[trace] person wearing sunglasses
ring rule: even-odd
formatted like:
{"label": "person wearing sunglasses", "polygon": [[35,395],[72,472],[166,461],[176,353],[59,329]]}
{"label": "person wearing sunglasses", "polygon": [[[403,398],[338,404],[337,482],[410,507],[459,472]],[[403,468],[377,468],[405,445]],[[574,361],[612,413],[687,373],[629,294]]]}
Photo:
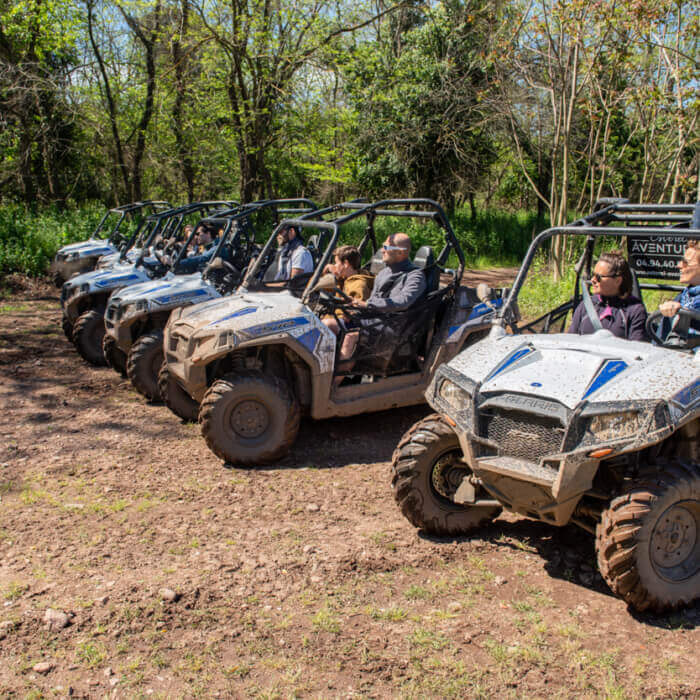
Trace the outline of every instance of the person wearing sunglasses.
{"label": "person wearing sunglasses", "polygon": [[277,241],[280,253],[277,270],[274,277],[275,281],[286,281],[298,276],[313,273],[314,263],[313,258],[310,252],[305,246],[298,228],[290,225],[282,229],[277,235]]}
{"label": "person wearing sunglasses", "polygon": [[632,275],[628,262],[619,251],[601,253],[591,277],[591,304],[589,309],[583,300],[575,309],[568,333],[589,334],[601,329],[608,330],[618,337],[625,339],[640,341],[648,340],[645,328],[647,313],[642,301],[631,294],[633,282]]}
{"label": "person wearing sunglasses", "polygon": [[354,300],[353,305],[360,308],[380,313],[402,311],[408,309],[425,294],[426,286],[426,280],[423,271],[410,262],[411,241],[408,235],[398,231],[387,238],[381,250],[382,257],[385,267],[377,274],[372,293],[366,301],[360,300]]}
{"label": "person wearing sunglasses", "polygon": [[[687,286],[674,300],[665,301],[660,304],[659,309],[666,318],[672,319],[681,307],[691,309],[695,311],[700,311],[700,241],[690,240],[686,245],[683,259],[679,261],[678,266],[680,270],[680,281]],[[691,332],[700,333],[700,321],[691,321]],[[669,324],[667,331],[671,329]]]}

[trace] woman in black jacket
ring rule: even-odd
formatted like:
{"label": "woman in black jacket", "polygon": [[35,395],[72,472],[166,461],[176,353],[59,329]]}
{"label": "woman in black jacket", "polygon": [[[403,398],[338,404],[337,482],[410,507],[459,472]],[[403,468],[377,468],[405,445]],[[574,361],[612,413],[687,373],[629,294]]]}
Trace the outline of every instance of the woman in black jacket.
{"label": "woman in black jacket", "polygon": [[[648,341],[645,328],[647,313],[642,301],[631,294],[632,288],[632,275],[628,263],[618,250],[601,254],[591,279],[592,302],[594,310],[597,315],[601,328],[611,331],[617,337],[631,340]],[[569,333],[590,334],[597,330],[582,301],[574,311]]]}

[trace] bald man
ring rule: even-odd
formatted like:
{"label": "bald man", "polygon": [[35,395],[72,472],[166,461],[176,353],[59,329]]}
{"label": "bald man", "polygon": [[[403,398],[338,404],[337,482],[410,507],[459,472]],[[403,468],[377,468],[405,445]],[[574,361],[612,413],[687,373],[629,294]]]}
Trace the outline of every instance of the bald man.
{"label": "bald man", "polygon": [[386,267],[380,271],[376,277],[372,293],[366,301],[354,300],[353,305],[361,308],[365,308],[370,311],[389,312],[403,311],[409,308],[424,295],[426,288],[426,281],[423,271],[412,264],[409,259],[411,248],[411,242],[409,236],[400,232],[389,236],[382,247],[382,258]]}

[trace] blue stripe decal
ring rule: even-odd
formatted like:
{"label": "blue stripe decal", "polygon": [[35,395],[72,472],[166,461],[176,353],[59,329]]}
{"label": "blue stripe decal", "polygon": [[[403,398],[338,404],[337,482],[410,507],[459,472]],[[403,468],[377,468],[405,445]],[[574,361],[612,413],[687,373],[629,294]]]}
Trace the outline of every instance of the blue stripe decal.
{"label": "blue stripe decal", "polygon": [[245,307],[234,312],[228,315],[216,320],[209,323],[206,327],[208,327],[236,317],[242,316],[257,311],[258,307]]}
{"label": "blue stripe decal", "polygon": [[692,384],[686,387],[673,396],[671,400],[673,401],[683,408],[687,408],[700,400],[700,378]]}
{"label": "blue stripe decal", "polygon": [[305,317],[296,317],[294,318],[278,321],[269,322],[254,326],[244,329],[241,333],[248,336],[257,336],[282,332],[304,325],[309,324],[309,319]]}
{"label": "blue stripe decal", "polygon": [[509,356],[488,375],[484,381],[485,382],[493,378],[524,357],[534,352],[533,348],[529,346],[525,346],[515,351]]}
{"label": "blue stripe decal", "polygon": [[160,297],[155,299],[156,303],[162,304],[171,303],[175,303],[199,296],[207,294],[207,290],[202,289],[185,291],[171,295]]}
{"label": "blue stripe decal", "polygon": [[298,341],[312,353],[313,353],[316,347],[318,340],[321,335],[321,331],[317,329],[313,329],[308,331],[297,338]]}
{"label": "blue stripe decal", "polygon": [[467,320],[469,321],[474,319],[502,306],[504,301],[500,298],[499,298],[488,303],[484,302],[477,305],[473,308],[471,313]]}
{"label": "blue stripe decal", "polygon": [[582,398],[584,399],[594,393],[628,367],[627,363],[621,360],[607,360],[603,364],[598,373],[594,378],[587,389]]}
{"label": "blue stripe decal", "polygon": [[138,275],[127,275],[125,276],[117,277],[113,277],[100,281],[96,282],[96,286],[103,287],[111,285],[115,285],[123,282],[127,282],[132,280],[136,280],[140,279]]}
{"label": "blue stripe decal", "polygon": [[499,298],[492,302],[486,303],[484,302],[476,305],[472,310],[466,322],[465,323],[449,327],[448,332],[448,338],[453,335],[457,331],[466,327],[472,321],[494,312],[498,308],[503,305],[503,300]]}

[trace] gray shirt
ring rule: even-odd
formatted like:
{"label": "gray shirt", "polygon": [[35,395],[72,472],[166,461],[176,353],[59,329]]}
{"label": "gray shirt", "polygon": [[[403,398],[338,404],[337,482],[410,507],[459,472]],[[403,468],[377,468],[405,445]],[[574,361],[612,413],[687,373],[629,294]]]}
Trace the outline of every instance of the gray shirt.
{"label": "gray shirt", "polygon": [[385,267],[376,275],[372,293],[367,301],[367,308],[370,310],[391,312],[405,310],[409,308],[424,295],[426,288],[426,281],[423,271],[408,260],[404,260],[400,263]]}

